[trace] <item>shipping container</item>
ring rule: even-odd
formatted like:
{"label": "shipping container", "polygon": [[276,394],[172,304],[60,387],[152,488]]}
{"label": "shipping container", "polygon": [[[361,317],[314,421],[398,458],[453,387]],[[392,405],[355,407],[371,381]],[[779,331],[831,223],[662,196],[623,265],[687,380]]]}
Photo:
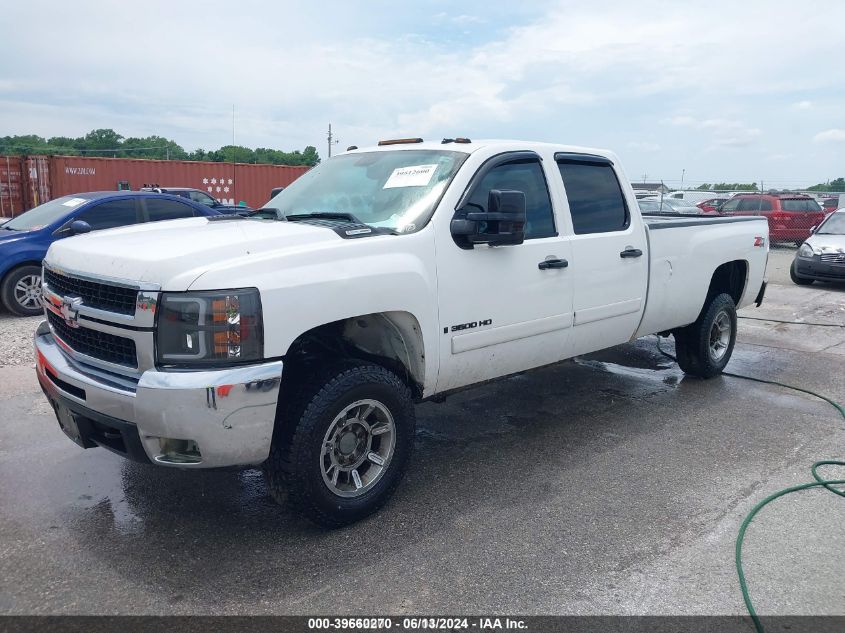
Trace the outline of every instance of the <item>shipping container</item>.
{"label": "shipping container", "polygon": [[310,167],[212,162],[54,156],[51,163],[50,182],[53,197],[88,191],[131,189],[136,190],[146,186],[175,187],[189,187],[204,190],[225,204],[238,204],[242,201],[252,208],[260,207],[269,200],[271,188],[289,185]]}
{"label": "shipping container", "polygon": [[268,201],[272,188],[287,186],[311,167],[304,166],[290,166],[255,164],[110,158],[66,156],[0,156],[0,217],[12,217],[53,198],[89,191],[137,190],[145,186],[174,187],[188,187],[203,190],[227,205],[243,203],[257,209]]}
{"label": "shipping container", "polygon": [[0,217],[10,218],[20,214],[25,208],[23,189],[22,158],[18,156],[0,156]]}

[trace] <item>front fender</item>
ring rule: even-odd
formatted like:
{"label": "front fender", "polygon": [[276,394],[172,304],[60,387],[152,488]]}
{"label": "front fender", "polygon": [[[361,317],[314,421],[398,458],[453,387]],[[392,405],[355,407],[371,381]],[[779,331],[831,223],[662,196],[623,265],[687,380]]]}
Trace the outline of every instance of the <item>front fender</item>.
{"label": "front fender", "polygon": [[30,245],[24,248],[13,248],[13,244],[9,251],[0,253],[0,279],[4,278],[10,271],[24,264],[29,264],[40,265],[46,254],[48,248],[34,247]]}
{"label": "front fender", "polygon": [[278,358],[285,355],[294,341],[302,334],[321,325],[358,316],[389,312],[404,312],[413,316],[420,325],[425,357],[424,393],[433,390],[439,368],[436,271],[434,259],[433,232],[428,227],[415,234],[394,236],[389,235],[355,240],[339,240],[328,245],[299,252],[291,252],[269,259],[265,257],[240,262],[236,269],[209,271],[193,283],[190,289],[215,289],[231,287],[256,287],[260,290],[263,313],[265,358]]}

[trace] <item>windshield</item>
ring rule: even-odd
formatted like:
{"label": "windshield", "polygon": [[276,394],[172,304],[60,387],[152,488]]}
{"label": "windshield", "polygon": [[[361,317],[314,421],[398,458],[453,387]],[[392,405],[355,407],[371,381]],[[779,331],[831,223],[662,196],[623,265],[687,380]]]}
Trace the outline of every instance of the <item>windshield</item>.
{"label": "windshield", "polygon": [[395,150],[341,155],[330,159],[304,174],[268,202],[264,207],[277,208],[288,218],[298,215],[329,213],[351,215],[357,220],[370,226],[386,228],[400,233],[410,233],[421,229],[428,221],[438,201],[467,155],[461,152],[434,150]]}
{"label": "windshield", "polygon": [[835,212],[829,216],[827,220],[821,225],[816,234],[845,235],[845,212]]}
{"label": "windshield", "polygon": [[89,201],[89,199],[75,196],[65,196],[40,205],[3,224],[0,228],[16,231],[27,231],[38,230],[63,218],[74,209]]}

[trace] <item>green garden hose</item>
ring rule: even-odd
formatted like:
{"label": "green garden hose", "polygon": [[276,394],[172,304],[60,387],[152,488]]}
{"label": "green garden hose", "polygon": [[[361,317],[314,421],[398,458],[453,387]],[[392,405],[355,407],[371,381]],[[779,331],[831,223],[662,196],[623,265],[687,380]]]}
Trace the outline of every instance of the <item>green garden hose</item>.
{"label": "green garden hose", "polygon": [[[760,510],[776,499],[791,493],[817,487],[821,487],[841,497],[845,497],[845,491],[837,489],[833,486],[845,484],[845,479],[833,480],[826,480],[818,473],[818,469],[824,466],[836,466],[845,467],[845,461],[823,460],[814,463],[811,468],[811,473],[815,481],[794,486],[773,493],[756,504],[743,520],[737,536],[735,547],[735,563],[740,587],[745,605],[758,633],[764,633],[764,628],[754,608],[749,592],[742,563],[742,548],[747,528]],[[825,396],[806,389],[771,380],[762,379],[723,371],[723,375],[781,387],[812,395],[832,405],[845,420],[845,407]],[[657,342],[658,350],[665,356],[675,361],[675,357],[661,349],[659,336]],[[807,323],[795,322],[787,322],[792,324],[811,325]]]}

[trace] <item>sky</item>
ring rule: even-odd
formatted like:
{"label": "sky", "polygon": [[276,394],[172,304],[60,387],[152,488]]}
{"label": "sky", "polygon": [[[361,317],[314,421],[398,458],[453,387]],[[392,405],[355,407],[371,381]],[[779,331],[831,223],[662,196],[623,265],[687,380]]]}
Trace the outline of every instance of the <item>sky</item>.
{"label": "sky", "polygon": [[382,138],[423,137],[515,138],[614,149],[632,181],[662,180],[674,187],[711,182],[756,182],[766,187],[799,187],[845,176],[845,69],[842,43],[845,3],[840,0],[583,1],[345,2],[170,1],[146,0],[135,3],[87,0],[60,2],[10,2],[4,9],[0,56],[0,136],[32,133],[44,136],[79,136],[95,128],[112,128],[125,136],[163,135],[190,149],[215,149],[233,141],[237,144],[291,150],[313,145],[326,157],[326,131],[330,122],[342,149],[349,145],[367,146]]}

